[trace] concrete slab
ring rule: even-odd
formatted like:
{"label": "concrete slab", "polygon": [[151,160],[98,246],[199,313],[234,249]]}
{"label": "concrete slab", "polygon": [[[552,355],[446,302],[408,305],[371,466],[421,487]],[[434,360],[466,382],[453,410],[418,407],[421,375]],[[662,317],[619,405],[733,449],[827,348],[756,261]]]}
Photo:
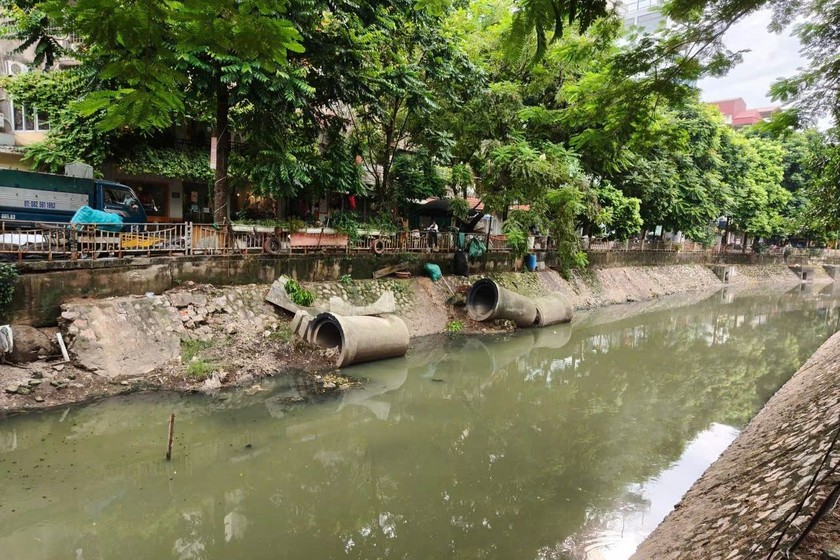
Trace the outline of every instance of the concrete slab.
{"label": "concrete slab", "polygon": [[376,302],[365,306],[356,306],[349,303],[339,297],[331,297],[329,301],[329,311],[338,315],[347,316],[366,316],[388,314],[396,313],[397,308],[395,296],[392,291],[385,291]]}
{"label": "concrete slab", "polygon": [[720,264],[709,265],[709,267],[722,282],[728,283],[735,277],[736,273],[736,267],[732,265]]}
{"label": "concrete slab", "polygon": [[63,308],[65,312],[75,313],[75,318],[68,326],[71,352],[79,365],[100,375],[109,378],[144,375],[165,364],[179,359],[181,336],[185,331],[177,310],[169,305],[164,295],[155,297],[125,298],[65,304]]}
{"label": "concrete slab", "polygon": [[293,314],[295,314],[303,309],[302,307],[292,302],[289,295],[285,289],[286,283],[290,280],[287,276],[283,275],[272,283],[268,294],[265,299],[269,302]]}

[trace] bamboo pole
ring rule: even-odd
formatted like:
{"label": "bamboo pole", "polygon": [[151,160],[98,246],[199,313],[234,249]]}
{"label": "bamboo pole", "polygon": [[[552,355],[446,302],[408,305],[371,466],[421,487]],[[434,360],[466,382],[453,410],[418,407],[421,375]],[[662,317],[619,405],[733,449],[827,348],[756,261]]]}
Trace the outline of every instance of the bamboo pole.
{"label": "bamboo pole", "polygon": [[175,414],[173,412],[170,416],[168,434],[168,440],[166,456],[166,460],[169,461],[171,460],[172,449],[174,433]]}

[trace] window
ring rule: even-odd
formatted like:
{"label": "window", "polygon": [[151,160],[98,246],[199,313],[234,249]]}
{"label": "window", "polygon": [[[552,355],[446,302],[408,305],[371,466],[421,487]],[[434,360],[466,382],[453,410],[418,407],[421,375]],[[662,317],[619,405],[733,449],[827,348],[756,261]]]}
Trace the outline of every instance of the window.
{"label": "window", "polygon": [[116,204],[129,206],[135,202],[134,198],[131,196],[131,192],[124,189],[120,189],[109,187],[103,187],[105,202],[108,204]]}
{"label": "window", "polygon": [[12,121],[14,131],[46,131],[50,129],[49,117],[47,113],[34,108],[27,107],[24,104],[11,102],[13,118]]}

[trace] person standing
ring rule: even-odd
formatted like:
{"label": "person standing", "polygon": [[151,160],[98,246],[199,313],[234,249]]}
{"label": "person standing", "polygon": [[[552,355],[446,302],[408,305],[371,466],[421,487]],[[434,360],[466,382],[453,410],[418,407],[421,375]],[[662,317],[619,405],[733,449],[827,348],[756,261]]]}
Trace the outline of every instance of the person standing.
{"label": "person standing", "polygon": [[439,228],[434,219],[433,219],[427,230],[427,244],[430,249],[437,250],[438,246],[438,234]]}

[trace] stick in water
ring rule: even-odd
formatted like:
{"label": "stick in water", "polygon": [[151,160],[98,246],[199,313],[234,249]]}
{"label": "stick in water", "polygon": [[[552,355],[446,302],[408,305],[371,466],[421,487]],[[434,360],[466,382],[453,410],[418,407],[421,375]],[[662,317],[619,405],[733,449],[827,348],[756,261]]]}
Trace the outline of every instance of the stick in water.
{"label": "stick in water", "polygon": [[170,416],[169,424],[168,437],[168,442],[166,456],[167,461],[171,460],[174,431],[175,414],[173,412]]}

